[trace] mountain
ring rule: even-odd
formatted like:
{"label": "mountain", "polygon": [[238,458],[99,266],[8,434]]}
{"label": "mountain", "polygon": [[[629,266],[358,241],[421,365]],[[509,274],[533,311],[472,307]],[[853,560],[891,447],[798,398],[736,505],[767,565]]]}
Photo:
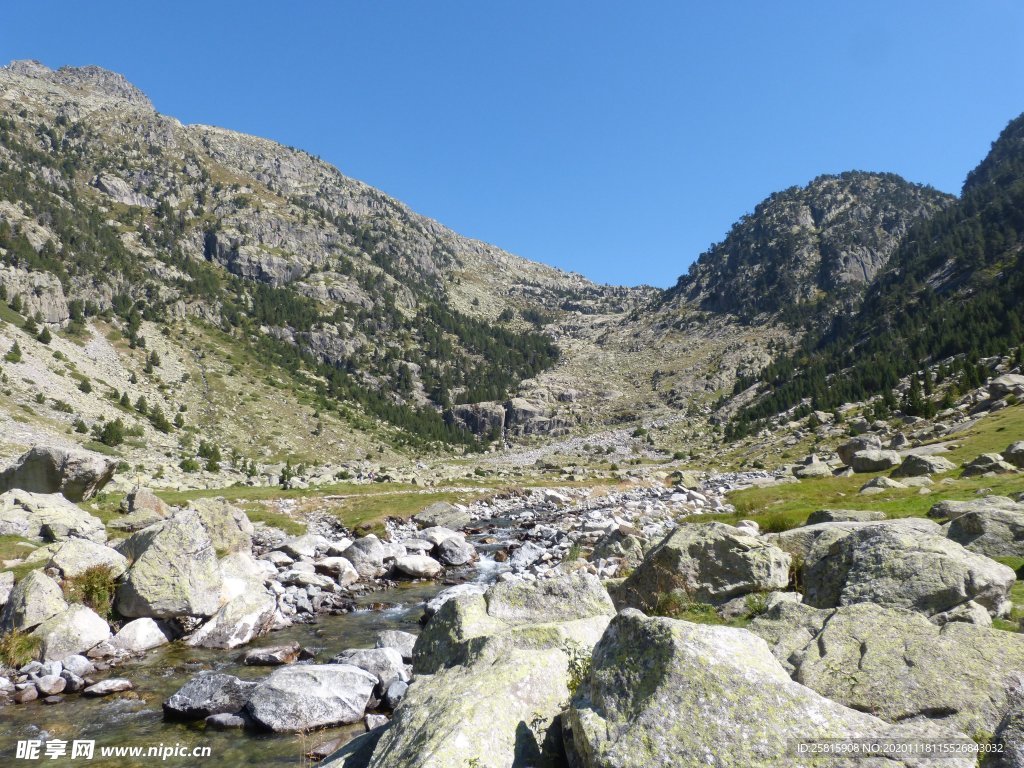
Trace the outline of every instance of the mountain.
{"label": "mountain", "polygon": [[850,172],[835,176],[820,176],[804,187],[793,187],[769,196],[733,226],[723,241],[702,254],[665,298],[680,297],[709,311],[733,313],[749,323],[771,317],[798,324],[808,319],[827,319],[838,312],[852,309],[884,266],[910,226],[934,215],[954,199],[929,187],[913,184],[893,174]]}
{"label": "mountain", "polygon": [[[1009,123],[984,160],[969,174],[960,198],[931,217],[908,228],[885,269],[872,283],[857,314],[836,319],[825,333],[809,336],[797,355],[781,357],[759,377],[766,386],[763,397],[740,414],[741,432],[755,422],[812,397],[817,408],[828,408],[892,390],[900,377],[954,356],[970,382],[978,357],[1004,353],[1024,340],[1024,264],[1020,258],[1024,236],[1024,114]],[[738,389],[754,382],[747,379],[736,384]]]}

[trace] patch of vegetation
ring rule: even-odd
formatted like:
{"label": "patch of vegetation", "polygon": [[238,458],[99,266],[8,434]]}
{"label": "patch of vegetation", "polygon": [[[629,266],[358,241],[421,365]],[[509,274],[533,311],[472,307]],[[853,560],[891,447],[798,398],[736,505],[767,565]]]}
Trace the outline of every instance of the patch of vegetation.
{"label": "patch of vegetation", "polygon": [[116,579],[112,570],[109,566],[101,564],[89,567],[76,576],[65,578],[63,585],[64,594],[68,602],[79,603],[89,607],[99,615],[105,617],[110,616],[116,587]]}
{"label": "patch of vegetation", "polygon": [[16,630],[0,635],[0,662],[5,666],[18,668],[37,658],[41,643],[41,639],[21,630]]}

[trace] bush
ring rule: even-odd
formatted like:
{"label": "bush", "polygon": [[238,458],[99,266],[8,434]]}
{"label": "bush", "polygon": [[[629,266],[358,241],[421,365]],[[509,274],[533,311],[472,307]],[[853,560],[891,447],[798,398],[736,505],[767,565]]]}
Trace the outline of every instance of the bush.
{"label": "bush", "polygon": [[791,529],[797,527],[799,523],[782,513],[776,512],[758,517],[757,521],[762,532],[767,533],[780,533]]}
{"label": "bush", "polygon": [[90,608],[99,615],[105,617],[110,616],[116,585],[116,581],[112,569],[106,565],[96,565],[88,568],[78,575],[64,579],[63,588],[65,597],[69,602],[82,604]]}
{"label": "bush", "polygon": [[16,341],[9,351],[5,354],[4,361],[12,363],[19,363],[22,359],[22,352]]}
{"label": "bush", "polygon": [[87,394],[92,392],[92,387],[90,382],[88,379],[84,379],[79,383],[78,389],[82,392]]}
{"label": "bush", "polygon": [[0,636],[0,662],[5,666],[16,668],[23,666],[37,657],[41,642],[39,638],[20,630],[15,630]]}
{"label": "bush", "polygon": [[37,336],[37,340],[44,345],[48,345],[52,340],[52,335],[48,327],[44,326]]}

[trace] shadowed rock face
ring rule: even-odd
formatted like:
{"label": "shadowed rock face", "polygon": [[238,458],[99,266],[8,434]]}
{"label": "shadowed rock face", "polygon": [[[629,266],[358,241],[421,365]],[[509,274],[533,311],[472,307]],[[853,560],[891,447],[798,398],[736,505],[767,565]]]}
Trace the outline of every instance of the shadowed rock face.
{"label": "shadowed rock face", "polygon": [[0,473],[0,493],[15,488],[35,493],[49,494],[60,493],[70,501],[77,502],[90,499],[113,477],[117,463],[101,455],[82,450],[38,446],[22,455],[15,463]]}

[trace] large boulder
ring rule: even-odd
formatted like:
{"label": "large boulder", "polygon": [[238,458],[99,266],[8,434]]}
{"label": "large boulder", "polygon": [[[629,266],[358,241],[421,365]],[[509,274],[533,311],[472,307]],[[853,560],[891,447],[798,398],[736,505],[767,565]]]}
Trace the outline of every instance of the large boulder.
{"label": "large boulder", "polygon": [[[649,618],[629,608],[615,617],[593,653],[591,674],[574,696],[567,715],[574,749],[583,768],[648,768],[652,766],[737,766],[765,768],[844,764],[797,752],[796,744],[852,737],[906,741],[931,740],[969,742],[963,734],[931,724],[893,725],[832,701],[790,679],[763,640],[749,632],[735,628],[694,624],[665,618]],[[926,759],[896,756],[863,765],[916,766],[932,765]],[[974,766],[972,757],[950,757],[948,768]]]}
{"label": "large boulder", "polygon": [[139,653],[168,643],[173,639],[174,633],[167,625],[150,618],[139,618],[125,624],[110,640],[110,644],[113,648],[134,653]]}
{"label": "large boulder", "polygon": [[273,626],[277,604],[274,596],[261,587],[245,592],[235,597],[222,607],[186,640],[188,645],[201,647],[230,649],[240,646],[269,631]]}
{"label": "large boulder", "polygon": [[78,604],[70,606],[60,613],[41,623],[31,634],[40,640],[40,656],[43,662],[61,660],[68,656],[83,653],[111,637],[110,629],[106,621],[88,607]]}
{"label": "large boulder", "polygon": [[947,459],[937,455],[924,456],[912,454],[906,457],[901,465],[892,472],[892,477],[914,477],[945,473],[956,469],[956,465]]}
{"label": "large boulder", "polygon": [[228,503],[224,498],[211,498],[197,499],[190,502],[189,507],[197,512],[202,523],[206,529],[216,552],[220,555],[233,552],[251,552],[254,527],[243,510]]}
{"label": "large boulder", "polygon": [[402,654],[399,650],[392,648],[378,648],[374,649],[348,649],[330,659],[328,663],[354,666],[373,674],[377,680],[376,692],[382,695],[389,685],[396,680],[407,681],[408,677],[403,661]]}
{"label": "large boulder", "polygon": [[113,476],[118,462],[100,454],[82,450],[37,446],[25,453],[0,474],[0,492],[15,489],[44,494],[61,493],[68,500],[76,502],[91,499]]}
{"label": "large boulder", "polygon": [[569,657],[560,647],[536,650],[512,649],[493,661],[441,669],[436,674],[419,677],[408,689],[389,726],[384,730],[369,762],[370,768],[463,768],[467,766],[495,768],[515,765],[545,767],[554,765],[559,745],[557,718],[570,694],[567,684]]}
{"label": "large boulder", "polygon": [[57,547],[46,566],[58,569],[64,578],[77,577],[90,568],[101,566],[109,568],[112,578],[118,578],[128,569],[128,560],[120,553],[108,546],[85,539],[69,539]]}
{"label": "large boulder", "polygon": [[633,533],[616,528],[601,536],[595,544],[589,559],[594,562],[601,559],[617,558],[626,568],[634,569],[643,561],[645,541]]}
{"label": "large boulder", "polygon": [[221,577],[214,548],[198,514],[194,511],[186,510],[175,517],[134,534],[121,545],[120,550],[132,563],[124,581],[117,590],[116,607],[123,616],[165,618],[184,616],[212,616],[220,608]]}
{"label": "large boulder", "polygon": [[395,567],[398,573],[406,577],[432,579],[439,575],[443,570],[442,564],[428,555],[406,555],[395,560]]}
{"label": "large boulder", "polygon": [[962,476],[967,477],[994,474],[1002,474],[1016,472],[1017,468],[1014,465],[1004,461],[1001,455],[997,453],[990,453],[980,455],[965,465]]}
{"label": "large boulder", "polygon": [[437,558],[442,565],[455,567],[465,565],[477,559],[478,555],[474,546],[461,537],[452,537],[440,543],[436,548]]}
{"label": "large boulder", "polygon": [[211,715],[238,712],[244,707],[250,696],[257,687],[258,683],[242,680],[232,675],[208,672],[199,674],[191,679],[162,704],[165,719],[174,720],[193,720],[206,718]]}
{"label": "large boulder", "polygon": [[678,591],[695,601],[719,605],[735,597],[749,593],[785,589],[789,582],[790,555],[777,547],[722,523],[713,522],[705,524],[688,524],[679,526],[650,551],[644,560],[619,588],[615,595],[617,604],[652,612],[656,610],[660,596]]}
{"label": "large boulder", "polygon": [[1007,497],[990,495],[980,499],[962,501],[952,500],[944,500],[933,505],[927,515],[932,518],[952,520],[964,514],[971,512],[985,512],[993,508],[1019,511],[1024,512],[1024,506]]}
{"label": "large boulder", "polygon": [[65,600],[60,586],[40,570],[35,570],[30,572],[17,582],[10,594],[0,617],[0,632],[31,629],[66,610],[68,606]]}
{"label": "large boulder", "polygon": [[544,648],[560,648],[568,644],[592,646],[603,631],[615,608],[598,578],[588,574],[576,573],[535,583],[505,582],[494,585],[483,594],[471,591],[463,592],[448,600],[440,606],[417,639],[414,650],[414,671],[418,674],[429,674],[445,667],[469,663],[473,659],[499,657],[504,649],[517,647]]}
{"label": "large boulder", "polygon": [[923,534],[942,535],[942,529],[937,523],[919,518],[900,518],[891,520],[871,521],[840,521],[810,524],[778,533],[764,534],[762,538],[787,552],[799,563],[806,565],[822,556],[832,544],[854,531],[873,526],[888,526],[903,528]]}
{"label": "large boulder", "polygon": [[895,451],[887,450],[871,449],[855,452],[851,458],[849,465],[856,473],[868,473],[885,471],[899,465],[901,461],[899,453]]}
{"label": "large boulder", "polygon": [[943,721],[966,733],[993,732],[1008,706],[1006,682],[1024,673],[1024,635],[953,621],[940,627],[913,612],[865,603],[839,608],[830,615],[810,642],[789,657],[794,666],[793,678],[834,701],[892,722],[923,718]]}
{"label": "large boulder", "polygon": [[354,567],[362,580],[372,580],[382,576],[388,571],[384,564],[384,559],[389,553],[380,540],[375,535],[371,534],[356,540],[342,552],[342,556],[346,558]]}
{"label": "large boulder", "polygon": [[472,518],[467,509],[458,507],[446,502],[437,502],[428,506],[414,516],[413,520],[422,527],[430,527],[439,526],[454,529],[461,529],[467,527],[472,522]]}
{"label": "large boulder", "polygon": [[125,515],[146,512],[152,514],[155,518],[163,519],[171,516],[172,512],[171,508],[147,487],[137,485],[124,497],[120,503],[118,512]]}
{"label": "large boulder", "polygon": [[809,526],[823,523],[842,522],[873,522],[885,520],[886,516],[883,512],[874,510],[830,509],[822,509],[811,513],[805,522]]}
{"label": "large boulder", "polygon": [[950,522],[947,531],[948,538],[962,545],[971,551],[994,558],[1001,557],[1024,557],[1024,509],[1013,510],[993,507],[980,511],[973,511],[960,515]]}
{"label": "large boulder", "polygon": [[375,648],[381,649],[385,648],[397,650],[404,662],[412,662],[413,654],[417,636],[411,633],[399,630],[382,630],[375,635]]}
{"label": "large boulder", "polygon": [[246,710],[256,723],[264,729],[276,732],[301,732],[319,728],[357,722],[363,718],[366,707],[377,681],[375,675],[353,666],[328,664],[324,665],[301,665],[281,667],[259,683],[246,704]]}
{"label": "large boulder", "polygon": [[881,440],[878,436],[870,434],[866,434],[853,438],[838,446],[837,451],[841,461],[846,465],[851,465],[853,457],[856,453],[866,450],[881,450],[882,446]]}
{"label": "large boulder", "polygon": [[82,538],[101,543],[106,542],[106,532],[102,521],[58,494],[44,494],[21,490],[13,490],[0,495],[0,535],[14,535],[29,538],[41,538],[50,542],[62,541],[72,538]]}
{"label": "large boulder", "polygon": [[815,607],[823,608],[867,602],[913,610],[931,616],[972,600],[984,606],[994,615],[1002,615],[1009,607],[1009,591],[1016,579],[1013,570],[986,557],[970,552],[957,543],[936,535],[925,534],[900,526],[869,524],[833,542],[821,557],[807,564],[803,571],[804,601]]}
{"label": "large boulder", "polygon": [[1020,469],[1024,469],[1024,441],[1019,441],[1012,444],[1005,450],[1001,454],[1003,460],[1008,463]]}

